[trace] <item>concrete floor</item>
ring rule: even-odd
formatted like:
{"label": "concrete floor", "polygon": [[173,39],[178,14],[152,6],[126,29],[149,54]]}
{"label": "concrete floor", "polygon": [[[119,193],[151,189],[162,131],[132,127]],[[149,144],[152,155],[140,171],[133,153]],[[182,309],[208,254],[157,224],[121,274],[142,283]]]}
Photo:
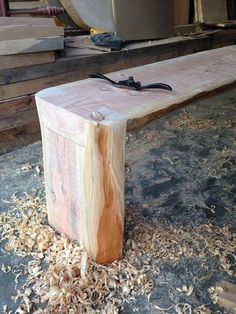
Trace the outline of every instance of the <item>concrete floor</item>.
{"label": "concrete floor", "polygon": [[[175,111],[150,124],[140,131],[127,134],[126,173],[126,235],[136,225],[142,222],[165,228],[174,227],[183,229],[187,226],[195,227],[210,223],[216,226],[228,225],[232,233],[236,231],[236,88],[206,100],[199,101],[186,108]],[[177,302],[187,302],[194,308],[206,303],[212,313],[230,313],[213,304],[209,296],[208,288],[215,285],[224,279],[236,283],[236,276],[230,276],[220,268],[219,258],[212,256],[205,258],[189,258],[182,256],[178,262],[166,261],[153,261],[153,267],[160,269],[160,275],[156,277],[152,274],[155,284],[150,299],[141,296],[136,298],[135,306],[139,313],[161,313],[154,305],[166,308]],[[12,205],[6,203],[14,193],[19,197],[26,192],[30,194],[44,196],[43,176],[37,174],[37,167],[42,168],[42,158],[41,141],[4,155],[0,156],[0,211],[7,211]],[[14,310],[16,306],[11,297],[14,293],[15,284],[11,275],[0,271],[0,304],[8,304],[9,308]],[[1,263],[10,265],[26,263],[28,259],[24,259],[14,254],[6,253],[3,249],[4,243],[1,243]],[[190,272],[195,278],[195,292],[191,297],[183,296],[176,288],[191,281]],[[126,314],[133,313],[133,305],[126,304],[121,312]],[[31,169],[22,172],[22,166],[31,164]],[[236,275],[236,266],[232,260],[232,270]],[[165,313],[176,313],[173,308]]]}

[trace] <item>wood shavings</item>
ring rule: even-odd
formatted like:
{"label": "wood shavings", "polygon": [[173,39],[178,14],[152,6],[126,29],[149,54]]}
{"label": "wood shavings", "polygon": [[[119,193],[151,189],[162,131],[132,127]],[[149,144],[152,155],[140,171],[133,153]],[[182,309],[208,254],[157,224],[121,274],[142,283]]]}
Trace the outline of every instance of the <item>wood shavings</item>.
{"label": "wood shavings", "polygon": [[[154,286],[153,280],[148,276],[148,272],[154,272],[153,267],[149,262],[142,263],[139,258],[144,255],[163,261],[168,260],[177,261],[183,257],[204,257],[210,254],[219,258],[223,271],[229,274],[234,273],[227,257],[230,253],[234,257],[236,244],[236,234],[230,232],[229,227],[216,227],[210,224],[203,225],[189,229],[181,230],[170,227],[168,230],[141,223],[130,229],[127,235],[125,255],[123,259],[106,266],[97,264],[90,259],[85,251],[74,242],[63,236],[57,234],[53,229],[48,226],[44,201],[34,197],[27,196],[21,200],[13,198],[15,206],[12,212],[0,214],[0,226],[3,237],[7,241],[5,249],[25,256],[29,255],[33,258],[26,266],[18,265],[8,269],[6,265],[2,266],[5,271],[12,271],[16,277],[26,273],[28,278],[24,288],[19,291],[16,298],[22,300],[22,304],[18,309],[18,313],[26,313],[33,310],[37,304],[39,309],[36,313],[113,313],[118,313],[119,308],[125,303],[132,303],[137,295],[144,295],[149,296]],[[187,304],[178,304],[172,307],[177,313],[186,314],[192,313],[201,314],[209,314],[208,309],[203,306],[194,310]],[[194,290],[194,284],[186,285],[179,290],[190,297]],[[41,304],[47,302],[47,309],[40,309]],[[212,295],[216,295],[215,290],[208,292]],[[198,243],[204,243],[201,247]]]}
{"label": "wood shavings", "polygon": [[177,314],[192,314],[192,308],[189,304],[183,303],[185,304],[178,303],[180,304],[175,305],[175,310]]}
{"label": "wood shavings", "polygon": [[33,169],[32,165],[28,164],[26,164],[21,167],[21,171],[25,171],[25,172],[29,171]]}

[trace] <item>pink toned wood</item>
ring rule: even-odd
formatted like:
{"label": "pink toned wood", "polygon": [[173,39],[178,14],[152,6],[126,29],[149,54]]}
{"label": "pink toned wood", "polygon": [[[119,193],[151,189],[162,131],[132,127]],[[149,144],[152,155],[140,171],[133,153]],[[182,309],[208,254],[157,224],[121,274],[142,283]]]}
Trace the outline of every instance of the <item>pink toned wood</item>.
{"label": "pink toned wood", "polygon": [[[36,101],[39,114],[43,140],[45,175],[49,223],[57,230],[80,242],[88,251],[91,256],[99,263],[109,263],[121,257],[124,222],[124,167],[125,135],[126,131],[138,128],[169,110],[181,106],[198,97],[209,94],[236,83],[236,46],[230,46],[140,67],[113,73],[109,75],[113,80],[122,80],[132,75],[138,80],[144,83],[164,82],[170,84],[173,88],[173,92],[161,90],[148,90],[140,92],[116,88],[103,80],[88,79],[47,89],[36,94]],[[104,119],[94,120],[93,112],[98,112],[97,116]]]}

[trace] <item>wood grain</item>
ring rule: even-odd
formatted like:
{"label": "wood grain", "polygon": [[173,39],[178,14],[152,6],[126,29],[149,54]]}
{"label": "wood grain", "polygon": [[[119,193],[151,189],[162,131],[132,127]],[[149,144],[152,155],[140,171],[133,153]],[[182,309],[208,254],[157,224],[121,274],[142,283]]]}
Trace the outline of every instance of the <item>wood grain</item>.
{"label": "wood grain", "polygon": [[35,38],[31,38],[12,40],[0,41],[0,56],[7,55],[12,55],[22,53],[27,53],[45,51],[59,50],[64,48],[64,40],[62,36],[53,36],[55,37]]}
{"label": "wood grain", "polygon": [[180,106],[201,95],[208,95],[222,88],[236,83],[236,45],[178,58],[118,72],[112,73],[108,76],[116,82],[132,74],[137,80],[149,85],[157,81],[171,84],[173,92],[162,90],[148,90],[140,92],[117,88],[102,80],[88,79],[47,89],[36,94],[36,101],[42,130],[48,215],[50,224],[57,230],[79,241],[87,250],[94,260],[100,263],[109,263],[121,257],[124,222],[124,167],[125,135],[127,130],[140,127],[167,111]]}
{"label": "wood grain", "polygon": [[38,26],[19,25],[15,26],[1,26],[0,29],[0,41],[4,41],[17,40],[31,38],[49,37],[62,36],[64,35],[64,29],[63,27],[55,26]]}
{"label": "wood grain", "polygon": [[22,96],[24,97],[13,98],[15,99],[10,99],[6,101],[0,101],[0,118],[4,117],[8,115],[15,114],[15,113],[31,109],[36,108],[35,100],[34,96]]}
{"label": "wood grain", "polygon": [[174,0],[174,25],[185,25],[189,23],[189,0]]}
{"label": "wood grain", "polygon": [[199,22],[204,23],[212,23],[222,21],[226,21],[227,19],[227,4],[226,0],[195,0],[195,9],[197,9],[197,17]]}
{"label": "wood grain", "polygon": [[55,62],[55,56],[53,51],[48,51],[50,52],[46,52],[30,53],[26,54],[8,55],[0,56],[0,70],[10,69],[14,69],[31,65],[41,64],[46,63]]}
{"label": "wood grain", "polygon": [[39,121],[33,121],[33,122],[8,129],[4,130],[0,132],[0,154],[6,153],[7,152],[18,147],[32,143],[41,138],[40,133],[40,128]]}
{"label": "wood grain", "polygon": [[38,25],[50,26],[54,26],[56,25],[54,19],[52,18],[33,17],[0,17],[0,26],[19,25],[28,25],[33,26]]}
{"label": "wood grain", "polygon": [[226,31],[220,31],[216,33],[199,38],[180,37],[176,37],[158,41],[144,44],[132,45],[132,47],[128,47],[128,50],[102,54],[94,56],[84,57],[64,58],[58,59],[56,63],[52,62],[47,64],[34,65],[20,68],[5,70],[0,70],[0,85],[14,83],[22,81],[38,79],[45,77],[50,77],[57,76],[64,73],[67,75],[70,72],[74,72],[76,68],[77,72],[85,71],[89,74],[99,68],[106,67],[106,73],[113,71],[112,67],[116,64],[116,70],[123,69],[126,62],[126,67],[132,67],[146,64],[177,57],[214,48],[218,45],[225,46],[229,45],[235,42],[236,38],[236,30],[228,30]]}

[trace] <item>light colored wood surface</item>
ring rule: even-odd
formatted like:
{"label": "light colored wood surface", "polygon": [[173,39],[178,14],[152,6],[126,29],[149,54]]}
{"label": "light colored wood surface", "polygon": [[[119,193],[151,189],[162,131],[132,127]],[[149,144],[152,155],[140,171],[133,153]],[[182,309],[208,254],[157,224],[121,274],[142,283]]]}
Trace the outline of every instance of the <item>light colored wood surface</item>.
{"label": "light colored wood surface", "polygon": [[63,27],[53,26],[37,26],[33,25],[29,26],[21,25],[17,25],[15,26],[1,26],[0,29],[0,41],[21,40],[19,39],[35,38],[46,37],[63,36],[64,34],[64,29]]}
{"label": "light colored wood surface", "polygon": [[0,70],[17,68],[31,65],[47,63],[54,62],[55,60],[55,55],[53,51],[52,51],[47,52],[31,53],[26,54],[8,55],[0,56]]}
{"label": "light colored wood surface", "polygon": [[64,38],[61,36],[53,36],[55,37],[35,38],[30,38],[14,40],[0,41],[0,56],[7,55],[12,55],[22,53],[28,53],[35,52],[48,51],[59,50],[64,48]]}
{"label": "light colored wood surface", "polygon": [[36,94],[36,101],[40,119],[43,141],[45,173],[48,215],[50,224],[57,230],[79,241],[96,261],[100,263],[107,263],[121,257],[124,219],[124,158],[126,130],[138,128],[168,111],[185,104],[197,97],[214,92],[223,86],[228,86],[236,82],[236,65],[235,61],[236,53],[236,45],[224,48],[200,53],[118,72],[108,75],[114,80],[123,80],[132,75],[138,80],[146,84],[158,82],[165,82],[172,86],[173,92],[161,90],[148,90],[140,92],[117,88],[102,80],[88,79],[47,89]]}
{"label": "light colored wood surface", "polygon": [[37,25],[46,26],[54,26],[56,25],[54,19],[52,18],[26,17],[0,17],[0,26],[20,25],[29,25],[33,26]]}
{"label": "light colored wood surface", "polygon": [[196,14],[197,20],[198,21],[202,23],[211,23],[228,20],[227,19],[227,1],[225,0],[195,0],[195,10],[197,10]]}

